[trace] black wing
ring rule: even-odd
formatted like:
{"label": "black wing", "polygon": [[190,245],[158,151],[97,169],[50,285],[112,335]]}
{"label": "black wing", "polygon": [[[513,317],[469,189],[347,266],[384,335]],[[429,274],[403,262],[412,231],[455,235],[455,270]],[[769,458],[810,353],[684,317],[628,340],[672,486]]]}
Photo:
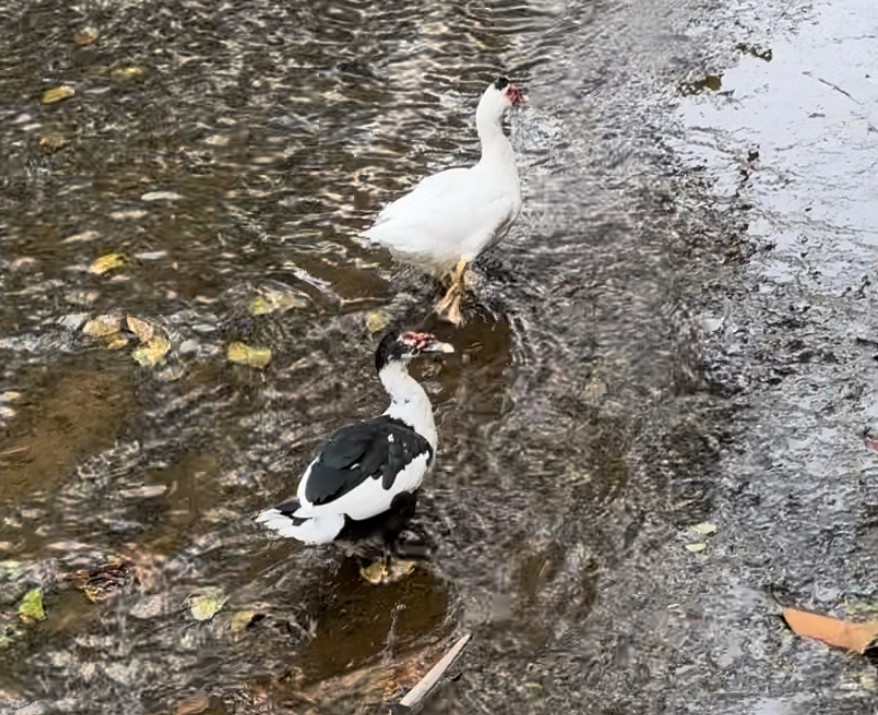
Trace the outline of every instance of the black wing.
{"label": "black wing", "polygon": [[392,487],[398,474],[418,456],[428,452],[428,464],[433,460],[433,451],[428,441],[403,422],[387,416],[377,418],[344,427],[333,435],[313,464],[305,488],[305,498],[314,505],[325,504],[346,494],[370,478],[382,480],[382,486],[386,491]]}

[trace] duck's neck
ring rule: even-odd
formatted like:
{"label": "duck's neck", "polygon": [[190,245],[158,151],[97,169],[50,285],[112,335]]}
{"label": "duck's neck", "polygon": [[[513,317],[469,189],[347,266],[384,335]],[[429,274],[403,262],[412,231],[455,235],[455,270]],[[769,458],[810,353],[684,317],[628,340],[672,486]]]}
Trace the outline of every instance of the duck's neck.
{"label": "duck's neck", "polygon": [[435,451],[437,444],[437,435],[433,415],[432,406],[426,393],[422,387],[414,378],[410,376],[404,363],[398,362],[390,362],[379,373],[379,377],[384,387],[391,399],[391,403],[385,414],[401,420],[410,425],[420,434],[425,437]]}
{"label": "duck's neck", "polygon": [[477,130],[481,145],[482,153],[479,166],[494,167],[505,167],[509,165],[514,165],[514,155],[512,147],[502,128],[502,117],[484,107],[480,106],[477,111],[476,118]]}

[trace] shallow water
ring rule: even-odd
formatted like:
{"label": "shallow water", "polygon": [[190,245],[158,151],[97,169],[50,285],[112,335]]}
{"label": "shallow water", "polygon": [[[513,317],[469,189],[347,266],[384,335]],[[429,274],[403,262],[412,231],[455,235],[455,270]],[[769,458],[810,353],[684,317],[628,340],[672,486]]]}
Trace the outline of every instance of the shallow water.
{"label": "shallow water", "polygon": [[[51,0],[0,8],[0,138],[7,151],[0,195],[0,470],[3,622],[12,643],[0,651],[0,693],[12,709],[37,700],[39,711],[175,713],[188,698],[205,697],[202,712],[372,712],[413,684],[463,629],[474,632],[458,681],[445,685],[435,707],[451,712],[685,712],[685,683],[697,682],[690,699],[710,711],[723,668],[692,676],[692,663],[720,663],[698,594],[702,578],[765,615],[764,575],[744,575],[726,549],[710,578],[684,549],[686,527],[725,512],[723,485],[741,466],[728,458],[748,422],[749,398],[735,399],[746,359],[728,334],[710,336],[703,319],[729,296],[751,241],[743,199],[722,192],[744,149],[736,145],[711,173],[697,163],[729,149],[706,141],[685,111],[718,99],[687,96],[703,77],[748,56],[723,34],[739,17],[738,41],[788,31],[798,20],[738,5],[647,2],[381,4],[87,2],[72,6]],[[293,492],[300,472],[327,431],[384,409],[365,318],[384,309],[395,324],[432,329],[459,349],[456,356],[417,367],[436,408],[441,450],[415,519],[439,544],[434,557],[401,582],[374,589],[357,575],[364,556],[275,540],[251,524],[256,511]],[[381,206],[426,173],[477,159],[473,107],[486,82],[501,70],[530,88],[531,106],[510,120],[526,206],[508,238],[475,266],[466,327],[456,330],[429,315],[437,284],[354,240]],[[136,340],[115,350],[81,330],[87,320],[110,313],[152,320],[172,342],[165,364],[144,368],[131,359]],[[66,576],[115,557],[135,563],[141,584],[92,605]],[[45,587],[47,621],[17,627],[13,604],[33,584]],[[191,620],[185,600],[211,586],[229,598],[209,624]],[[228,363],[226,346],[237,340],[273,350],[265,370]],[[253,317],[248,304],[267,291],[288,296],[290,309]],[[88,271],[95,258],[118,251],[126,265],[99,276]],[[56,105],[39,104],[43,89],[72,85],[77,95]],[[738,650],[765,648],[766,627],[751,624]],[[80,48],[71,37],[88,26],[98,30],[95,43]],[[734,662],[744,674],[766,667],[753,657]],[[767,421],[770,440],[787,440],[783,425]],[[755,325],[765,314],[747,288]],[[756,521],[768,530],[775,515],[769,510]]]}

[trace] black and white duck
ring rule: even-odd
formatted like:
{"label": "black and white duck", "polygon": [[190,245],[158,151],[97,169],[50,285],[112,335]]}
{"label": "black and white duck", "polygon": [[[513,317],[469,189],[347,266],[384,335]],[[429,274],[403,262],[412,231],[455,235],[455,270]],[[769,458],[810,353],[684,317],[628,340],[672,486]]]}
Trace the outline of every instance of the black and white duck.
{"label": "black and white duck", "polygon": [[293,538],[307,544],[324,544],[339,540],[354,540],[381,534],[385,545],[384,571],[390,566],[390,553],[399,553],[398,537],[414,513],[418,490],[434,461],[438,440],[431,402],[424,389],[408,372],[408,362],[421,355],[453,353],[455,348],[427,333],[393,331],[382,337],[374,358],[379,377],[392,402],[381,416],[347,425],[334,433],[306,469],[299,483],[296,497],[260,513],[255,520],[284,537]]}

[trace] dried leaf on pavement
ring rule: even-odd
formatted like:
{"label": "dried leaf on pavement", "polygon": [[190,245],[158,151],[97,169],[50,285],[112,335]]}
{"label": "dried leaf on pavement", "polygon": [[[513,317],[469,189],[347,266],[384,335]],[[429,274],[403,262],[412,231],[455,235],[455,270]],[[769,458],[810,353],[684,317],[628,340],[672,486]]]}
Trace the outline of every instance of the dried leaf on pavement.
{"label": "dried leaf on pavement", "polygon": [[36,587],[27,592],[22,598],[18,605],[17,609],[19,616],[24,623],[33,623],[45,620],[46,617],[44,608],[42,588]]}
{"label": "dried leaf on pavement", "polygon": [[878,621],[871,621],[860,623],[846,621],[829,616],[820,615],[791,608],[783,608],[783,616],[789,626],[797,635],[820,640],[829,645],[847,649],[859,653],[864,653],[878,638]]}
{"label": "dried leaf on pavement", "polygon": [[154,326],[147,321],[130,315],[128,315],[126,321],[128,329],[132,332],[143,342],[147,342],[153,337],[155,330]]}
{"label": "dried leaf on pavement", "polygon": [[125,263],[124,257],[118,253],[110,253],[96,259],[89,268],[90,272],[97,275],[101,275],[115,269],[121,268]]}
{"label": "dried leaf on pavement", "polygon": [[187,601],[190,612],[193,618],[200,621],[209,620],[221,609],[229,598],[219,589],[210,587],[205,589],[198,594],[188,597]]}
{"label": "dried leaf on pavement", "polygon": [[75,88],[68,86],[60,86],[43,91],[41,98],[41,103],[45,105],[57,103],[69,98],[75,95]]}
{"label": "dried leaf on pavement", "polygon": [[156,335],[145,343],[132,351],[132,356],[137,363],[145,367],[153,366],[163,361],[171,346],[170,341],[162,335]]}
{"label": "dried leaf on pavement", "polygon": [[247,365],[259,368],[266,366],[270,362],[272,355],[271,349],[267,348],[249,346],[241,342],[234,342],[228,345],[227,358],[230,362]]}
{"label": "dried leaf on pavement", "polygon": [[83,325],[82,330],[83,333],[92,337],[106,337],[119,332],[121,325],[121,317],[117,314],[105,314],[88,321]]}

